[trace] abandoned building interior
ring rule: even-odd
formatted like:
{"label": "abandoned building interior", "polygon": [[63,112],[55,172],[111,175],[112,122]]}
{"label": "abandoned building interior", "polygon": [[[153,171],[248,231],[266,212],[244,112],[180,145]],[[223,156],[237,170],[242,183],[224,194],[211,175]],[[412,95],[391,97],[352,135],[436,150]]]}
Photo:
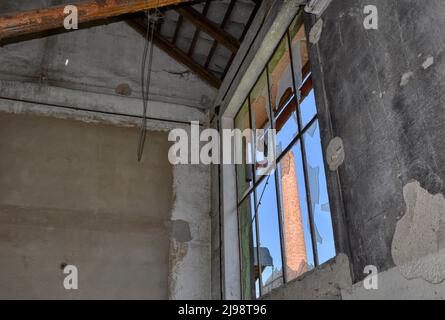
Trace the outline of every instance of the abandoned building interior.
{"label": "abandoned building interior", "polygon": [[[0,5],[0,299],[117,299],[266,300],[445,299],[445,10],[444,0],[195,0],[1,0]],[[190,152],[183,161],[172,162],[172,146],[179,141],[170,137],[178,129],[185,133]],[[185,163],[208,142],[217,142],[218,149],[205,154],[214,161]],[[75,286],[66,286],[67,267],[75,267]],[[235,151],[226,157],[226,141]],[[206,131],[212,139],[203,139]]]}

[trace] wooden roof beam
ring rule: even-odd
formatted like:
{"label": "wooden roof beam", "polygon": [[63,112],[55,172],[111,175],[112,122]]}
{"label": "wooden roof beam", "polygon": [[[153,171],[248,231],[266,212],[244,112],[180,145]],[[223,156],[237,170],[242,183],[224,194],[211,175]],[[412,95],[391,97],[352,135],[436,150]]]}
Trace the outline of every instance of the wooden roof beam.
{"label": "wooden roof beam", "polygon": [[[203,67],[199,64],[191,59],[187,54],[183,52],[172,43],[159,34],[155,32],[153,42],[156,46],[162,50],[174,59],[189,68],[192,72],[212,86],[218,89],[220,88],[222,81],[214,75],[208,70]],[[127,22],[129,25],[143,36],[145,37],[147,33],[147,24],[145,19],[136,18],[128,21]]]}
{"label": "wooden roof beam", "polygon": [[197,27],[197,28],[206,33],[233,52],[237,52],[240,46],[240,42],[235,38],[231,35],[225,31],[218,25],[201,14],[196,10],[191,7],[179,7],[175,10],[183,16]]}
{"label": "wooden roof beam", "polygon": [[[64,22],[66,15],[64,12],[65,5],[35,10],[8,14],[0,16],[0,40],[61,28],[63,28]],[[190,2],[193,0],[90,0],[74,3],[78,10],[78,24],[105,19],[155,8]]]}

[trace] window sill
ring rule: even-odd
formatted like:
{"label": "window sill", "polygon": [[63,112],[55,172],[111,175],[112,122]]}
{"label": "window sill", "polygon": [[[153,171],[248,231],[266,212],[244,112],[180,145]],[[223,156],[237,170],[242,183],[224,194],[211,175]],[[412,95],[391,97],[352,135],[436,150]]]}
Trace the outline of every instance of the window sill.
{"label": "window sill", "polygon": [[341,290],[350,288],[352,284],[351,275],[349,265],[349,260],[345,254],[340,254],[332,259],[312,270],[278,288],[273,289],[273,290],[259,299],[261,300],[337,300],[341,299]]}

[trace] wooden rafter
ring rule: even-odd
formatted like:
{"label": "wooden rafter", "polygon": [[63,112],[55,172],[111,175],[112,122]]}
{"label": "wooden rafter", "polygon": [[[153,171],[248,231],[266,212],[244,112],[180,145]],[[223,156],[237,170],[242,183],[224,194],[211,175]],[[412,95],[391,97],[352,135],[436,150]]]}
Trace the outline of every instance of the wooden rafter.
{"label": "wooden rafter", "polygon": [[[260,7],[261,3],[260,1],[256,1],[255,7],[250,15],[249,19],[240,38],[240,42],[242,42],[246,36],[249,29]],[[234,55],[233,52],[229,60],[223,73],[223,77],[224,79],[235,57],[235,53]]]}
{"label": "wooden rafter", "polygon": [[[234,37],[224,30],[234,9],[237,0],[231,0],[227,11],[221,24],[219,25],[210,20],[207,16],[211,1],[206,1],[203,13],[199,12],[192,7],[174,7],[179,16],[172,42],[161,35],[161,23],[156,26],[154,44],[179,62],[186,66],[199,77],[218,89],[221,85],[222,79],[209,70],[209,65],[219,43],[232,51],[232,61],[234,56],[239,49],[241,40]],[[73,1],[78,10],[80,28],[88,27],[126,20],[128,24],[145,36],[147,29],[147,23],[137,12],[174,5],[192,2],[196,0],[86,0],[82,1]],[[67,15],[64,11],[65,6],[61,5],[37,10],[0,15],[0,45],[11,43],[68,31],[63,28],[64,20]],[[203,66],[192,59],[200,32],[205,32],[214,39],[209,55]],[[197,27],[188,51],[184,52],[178,48],[176,44],[184,18]],[[255,9],[249,20],[249,25],[256,12]],[[127,21],[132,16],[136,18]]]}
{"label": "wooden rafter", "polygon": [[222,29],[215,23],[207,18],[191,7],[179,7],[175,10],[183,16],[197,27],[197,28],[206,33],[233,52],[237,52],[240,46],[240,42],[235,38],[231,35]]}
{"label": "wooden rafter", "polygon": [[[62,28],[66,15],[64,11],[65,6],[54,6],[48,8],[4,15],[0,16],[0,39],[6,39],[45,31]],[[160,7],[190,2],[192,0],[93,0],[74,3],[78,10],[79,23],[91,22],[98,20],[110,18],[122,15]]]}
{"label": "wooden rafter", "polygon": [[179,15],[178,19],[176,24],[175,31],[172,42],[174,44],[176,44],[179,34],[184,19],[182,15]]}
{"label": "wooden rafter", "polygon": [[[196,46],[197,41],[201,30],[198,28],[196,28],[191,44],[189,50],[188,54],[191,58],[193,56],[194,50]],[[206,1],[202,14],[205,18],[207,15],[208,11],[210,7],[210,1]]]}
{"label": "wooden rafter", "polygon": [[[170,42],[158,33],[155,32],[153,42],[156,46],[162,50],[174,59],[183,64],[187,67],[198,76],[205,81],[216,88],[220,87],[222,81],[214,75],[209,71],[190,58],[187,54],[183,52],[172,43]],[[126,22],[138,32],[145,37],[147,33],[147,24],[145,19],[135,18]]]}
{"label": "wooden rafter", "polygon": [[[222,22],[221,23],[220,28],[224,30],[225,27],[232,13],[236,3],[236,0],[231,0],[231,1],[227,10],[226,11],[225,15]],[[206,61],[205,64],[205,68],[208,68],[215,52],[217,48],[218,44],[219,43],[215,40],[214,40]]]}

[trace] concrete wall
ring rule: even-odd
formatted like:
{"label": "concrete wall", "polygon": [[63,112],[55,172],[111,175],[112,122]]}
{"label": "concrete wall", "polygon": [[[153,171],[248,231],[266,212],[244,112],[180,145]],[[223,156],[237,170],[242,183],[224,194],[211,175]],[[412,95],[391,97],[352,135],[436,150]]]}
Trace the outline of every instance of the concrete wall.
{"label": "concrete wall", "polygon": [[[24,131],[13,126],[0,128],[5,145],[15,143],[15,131],[19,132],[17,139],[41,142],[33,144],[27,141],[20,150],[14,149],[0,171],[0,178],[12,162],[20,161],[21,166],[32,171],[33,157],[52,152],[51,161],[55,161],[60,171],[57,175],[51,172],[52,164],[41,163],[49,168],[35,175],[33,179],[49,184],[35,192],[31,186],[26,190],[24,180],[16,181],[16,188],[26,200],[31,195],[35,202],[28,205],[38,208],[44,199],[48,208],[56,207],[65,215],[74,216],[69,205],[62,202],[65,193],[73,191],[72,199],[87,199],[83,211],[82,224],[90,234],[89,228],[102,228],[101,223],[111,224],[107,239],[97,241],[97,236],[82,245],[83,234],[73,236],[61,227],[56,236],[71,239],[69,250],[85,260],[95,253],[96,249],[87,245],[96,243],[108,251],[99,254],[106,256],[115,254],[109,247],[121,247],[125,258],[119,256],[119,273],[114,285],[108,270],[100,282],[91,282],[89,289],[105,290],[106,297],[130,298],[135,297],[206,299],[210,297],[210,168],[205,166],[170,166],[167,157],[168,148],[167,131],[177,128],[188,128],[190,121],[198,121],[205,126],[208,120],[208,110],[217,92],[163,52],[155,48],[152,79],[147,115],[147,128],[152,131],[147,138],[143,165],[136,163],[136,154],[138,134],[135,127],[141,125],[142,107],[140,83],[140,69],[144,43],[143,38],[123,21],[111,24],[3,46],[0,51],[0,112],[6,112],[11,119],[28,119]],[[43,246],[52,243],[48,250],[55,256],[48,260],[60,266],[59,255],[61,240],[46,236],[42,243],[33,238],[27,242],[29,254],[38,254]],[[5,0],[0,5],[0,12],[37,8],[51,4],[68,3],[64,0],[47,0],[31,1],[18,5],[16,1]],[[38,211],[39,228],[53,228],[53,219],[58,216],[53,212],[48,219],[41,217],[45,212]],[[88,191],[105,195],[108,189],[115,192],[111,200],[99,198],[97,204],[84,194]],[[24,235],[18,221],[4,238],[10,242]],[[151,218],[149,209],[153,204],[168,205],[168,211]],[[108,185],[103,186],[96,174],[97,167],[103,168],[102,176],[107,174]],[[86,265],[94,274],[105,263]],[[45,131],[41,121],[51,123],[51,135]],[[57,188],[52,184],[56,176],[65,187]],[[0,272],[9,272],[11,265],[3,265],[0,261]],[[58,287],[50,297],[67,294]],[[21,278],[14,282],[15,286],[24,286],[27,282]],[[56,269],[57,286],[62,278],[61,269]],[[90,295],[81,297],[102,297],[98,291],[90,291]],[[15,221],[14,213],[6,213],[7,219]],[[162,259],[161,274],[154,269]],[[38,269],[45,265],[43,258],[36,263]],[[76,176],[80,181],[73,185],[70,176]],[[48,297],[38,294],[38,285],[32,297]],[[74,163],[65,153],[76,154]],[[18,167],[9,174],[20,176]],[[106,221],[108,212],[113,213],[110,223]],[[104,143],[108,143],[106,152],[101,149]],[[121,216],[129,210],[132,216]],[[152,286],[147,279],[156,279]],[[40,131],[33,135],[36,125]],[[132,280],[136,286],[127,286]],[[110,207],[101,209],[107,202]],[[154,168],[146,169],[154,163]]]}
{"label": "concrete wall", "polygon": [[[143,37],[124,22],[119,22],[99,26],[22,42],[7,44],[1,47],[0,56],[0,80],[21,81],[28,83],[37,83],[70,89],[75,89],[90,93],[97,93],[109,95],[122,95],[126,97],[139,99],[141,95],[141,64],[145,42]],[[204,110],[209,108],[214,100],[216,93],[216,89],[202,81],[184,66],[173,59],[155,46],[154,51],[153,69],[150,93],[150,100],[170,104],[175,104],[198,108]],[[11,13],[15,11],[30,10],[60,4],[71,4],[76,1],[64,0],[2,0],[0,6],[0,14]],[[123,86],[127,86],[125,90],[118,89]]]}
{"label": "concrete wall", "polygon": [[445,299],[445,282],[443,282],[445,266],[445,250],[441,250],[435,253],[410,262],[406,264],[394,267],[380,273],[370,281],[378,286],[374,289],[366,289],[363,282],[359,282],[348,288],[343,287],[341,291],[342,300],[391,300],[400,299],[407,300],[418,299],[441,300]]}
{"label": "concrete wall", "polygon": [[346,255],[341,254],[321,266],[308,272],[279,288],[274,289],[262,298],[265,300],[342,300],[342,291],[346,292],[351,290],[351,279],[349,265],[349,261]]}
{"label": "concrete wall", "polygon": [[[325,151],[333,137],[339,137],[343,140],[345,159],[337,170],[329,171],[328,178],[331,191],[331,203],[336,204],[336,217],[344,215],[344,224],[336,233],[336,241],[350,244],[349,257],[355,282],[364,278],[364,266],[374,265],[382,272],[435,254],[444,247],[445,222],[445,149],[442,144],[445,133],[445,58],[445,35],[442,31],[444,27],[445,3],[440,0],[423,1],[396,1],[374,0],[369,1],[333,1],[322,16],[320,38],[313,37],[314,42],[311,47],[317,102],[321,120],[322,140]],[[376,4],[379,15],[379,30],[366,30],[363,26],[364,16],[364,5]],[[393,297],[403,293],[404,285],[393,291]],[[309,24],[314,24],[316,20],[312,15]],[[336,155],[326,153],[328,159]],[[443,281],[443,275],[434,272]],[[312,36],[317,34],[313,28]]]}
{"label": "concrete wall", "polygon": [[[169,143],[165,132],[149,132],[143,160],[138,164],[136,156],[138,131],[134,128],[33,116],[0,113],[0,240],[0,298],[75,299],[79,298],[156,299],[209,299],[211,295],[210,236],[210,168],[206,166],[171,166],[168,160]],[[64,276],[60,266],[65,263],[79,267],[79,291],[65,291],[62,285]]]}
{"label": "concrete wall", "polygon": [[[141,163],[136,161],[137,131],[133,129],[40,117],[0,113],[0,298],[62,299],[93,298],[127,298],[162,299],[168,297],[169,233],[172,202],[173,170],[167,159],[169,144],[165,133],[148,133],[145,157]],[[66,291],[62,284],[64,277],[61,267],[63,263],[77,265],[79,272],[79,291]]]}

